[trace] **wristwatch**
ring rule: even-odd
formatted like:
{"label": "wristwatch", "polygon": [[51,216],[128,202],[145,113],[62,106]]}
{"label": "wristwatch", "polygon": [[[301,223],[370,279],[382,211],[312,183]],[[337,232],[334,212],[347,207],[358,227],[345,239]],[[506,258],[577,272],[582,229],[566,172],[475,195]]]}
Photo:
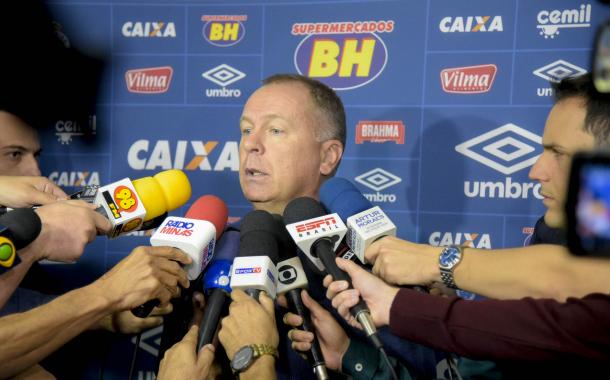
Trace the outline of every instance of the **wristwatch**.
{"label": "wristwatch", "polygon": [[252,365],[254,361],[263,355],[271,355],[275,357],[279,356],[276,348],[270,345],[266,344],[251,344],[243,347],[238,350],[231,361],[230,365],[234,373],[239,373],[244,371]]}
{"label": "wristwatch", "polygon": [[449,288],[458,289],[458,288],[454,280],[453,272],[456,266],[461,262],[462,258],[462,248],[459,246],[454,245],[443,248],[439,256],[439,266],[441,277],[442,282]]}

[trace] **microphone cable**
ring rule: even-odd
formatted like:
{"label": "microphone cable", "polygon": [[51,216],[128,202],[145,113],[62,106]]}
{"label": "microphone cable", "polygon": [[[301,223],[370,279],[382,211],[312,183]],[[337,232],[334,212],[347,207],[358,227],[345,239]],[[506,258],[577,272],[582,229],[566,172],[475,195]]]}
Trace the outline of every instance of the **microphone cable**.
{"label": "microphone cable", "polygon": [[134,352],[133,353],[129,371],[128,380],[132,380],[133,373],[135,366],[138,351],[140,343],[141,337],[142,332],[139,332],[136,336]]}
{"label": "microphone cable", "polygon": [[384,348],[383,347],[379,347],[378,349],[383,359],[383,360],[388,367],[390,371],[391,378],[394,380],[399,380],[399,379],[396,372],[390,361],[388,356]]}

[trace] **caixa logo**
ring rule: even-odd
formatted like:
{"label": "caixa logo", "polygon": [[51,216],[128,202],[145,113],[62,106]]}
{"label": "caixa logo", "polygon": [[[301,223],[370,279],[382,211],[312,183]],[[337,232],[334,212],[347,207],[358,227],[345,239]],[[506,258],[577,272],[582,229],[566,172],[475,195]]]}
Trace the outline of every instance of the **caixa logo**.
{"label": "caixa logo", "polygon": [[445,246],[456,245],[465,246],[473,248],[488,249],[492,249],[490,235],[487,233],[477,233],[447,232],[435,231],[430,234],[428,241],[430,245],[437,246]]}
{"label": "caixa logo", "polygon": [[244,37],[246,33],[245,27],[243,23],[248,19],[248,15],[201,15],[201,21],[205,23],[202,30],[203,36],[208,43],[218,47],[228,47],[238,44]]}
{"label": "caixa logo", "polygon": [[54,171],[49,174],[48,178],[52,181],[59,186],[64,187],[72,187],[95,186],[100,186],[100,177],[99,172],[95,171]]}
{"label": "caixa logo", "polygon": [[376,79],[383,71],[388,59],[388,50],[383,40],[378,34],[385,33],[391,33],[394,29],[396,23],[392,20],[381,20],[377,21],[361,21],[318,23],[299,23],[293,24],[291,33],[296,36],[307,35],[298,45],[294,54],[294,66],[300,74],[319,80],[336,90],[351,90],[365,85]]}
{"label": "caixa logo", "polygon": [[535,163],[541,153],[541,137],[514,124],[510,123],[478,136],[456,146],[454,150],[507,176],[504,181],[493,182],[489,181],[464,181],[464,194],[470,198],[518,198],[527,199],[532,194],[539,199],[543,198],[540,193],[541,184],[514,182],[509,175],[529,167]]}
{"label": "caixa logo", "polygon": [[142,22],[138,21],[136,22],[128,21],[123,24],[122,31],[123,36],[129,38],[134,37],[147,38],[151,37],[168,38],[176,38],[176,30],[174,22]]}
{"label": "caixa logo", "polygon": [[198,140],[190,141],[180,140],[171,145],[169,140],[159,140],[154,142],[143,139],[134,142],[128,150],[127,159],[129,166],[135,170],[181,169],[186,170],[217,171],[223,171],[227,169],[238,172],[239,166],[238,142],[234,141],[225,142],[216,158],[211,160],[210,155],[219,146],[219,141],[202,141]]}
{"label": "caixa logo", "polygon": [[381,202],[394,203],[397,199],[396,195],[392,193],[381,193],[381,191],[401,182],[401,178],[381,168],[377,168],[360,175],[355,178],[357,182],[375,191],[375,193],[366,193],[362,194],[371,202]]}

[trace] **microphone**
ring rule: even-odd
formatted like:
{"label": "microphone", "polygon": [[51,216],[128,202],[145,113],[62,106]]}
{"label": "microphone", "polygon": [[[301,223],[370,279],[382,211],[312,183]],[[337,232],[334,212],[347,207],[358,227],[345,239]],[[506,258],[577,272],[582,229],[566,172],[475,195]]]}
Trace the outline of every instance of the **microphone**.
{"label": "microphone", "polygon": [[279,225],[268,212],[261,210],[253,210],[243,218],[240,228],[239,256],[234,259],[231,275],[231,288],[244,290],[249,295],[258,301],[260,291],[265,291],[273,300],[276,296],[276,285],[277,273],[276,264],[279,258],[277,237],[279,233]]}
{"label": "microphone", "polygon": [[309,311],[303,303],[300,290],[308,288],[308,281],[300,259],[295,255],[294,251],[286,255],[288,258],[278,263],[278,286],[277,290],[278,294],[285,294],[290,311],[300,316],[303,321],[301,329],[314,334],[314,339],[310,350],[306,352],[307,360],[311,365],[316,378],[320,380],[325,380],[329,379],[323,355],[317,338],[315,334],[315,329],[311,320]]}
{"label": "microphone", "polygon": [[111,238],[134,231],[141,228],[143,222],[149,221],[167,212],[175,209],[186,203],[191,195],[191,187],[187,176],[181,170],[173,169],[157,173],[152,177],[145,177],[132,181],[126,178],[101,187],[97,190],[93,203],[99,206],[96,211],[108,218],[112,224],[112,229],[107,235]]}
{"label": "microphone", "polygon": [[41,230],[42,223],[38,215],[32,208],[19,208],[0,216],[0,274],[5,272],[18,265],[21,261],[16,251],[27,246],[37,238]]}
{"label": "microphone", "polygon": [[221,316],[226,315],[226,308],[231,290],[230,284],[231,264],[238,251],[239,241],[239,231],[227,231],[218,243],[216,257],[212,262],[203,277],[203,289],[206,296],[206,305],[200,325],[197,350],[201,349],[204,345],[212,343],[217,330]]}
{"label": "microphone", "polygon": [[[225,203],[218,197],[211,195],[206,195],[199,198],[191,207],[184,218],[168,216],[151,237],[150,242],[152,246],[168,246],[180,249],[192,259],[192,263],[185,267],[188,279],[192,281],[197,279],[212,258],[216,240],[222,233],[228,217],[228,210]],[[132,310],[133,314],[139,317],[146,317],[154,307],[158,305],[158,300],[152,300]]]}
{"label": "microphone", "polygon": [[[336,280],[345,280],[351,285],[351,278],[336,265],[334,251],[345,234],[347,229],[338,214],[325,215],[325,211],[321,204],[312,198],[303,197],[295,199],[288,204],[284,212],[284,220],[288,231],[299,248],[316,264],[321,270],[325,270]],[[367,336],[376,348],[382,350],[383,346],[366,304],[362,300],[350,309],[351,313],[362,326]]]}
{"label": "microphone", "polygon": [[364,254],[367,248],[375,241],[385,236],[396,236],[396,227],[386,214],[383,212],[379,206],[373,206],[350,181],[342,178],[333,177],[324,182],[320,189],[320,200],[323,206],[330,212],[337,213],[345,222],[347,226],[346,242],[350,249],[363,264],[365,260]]}

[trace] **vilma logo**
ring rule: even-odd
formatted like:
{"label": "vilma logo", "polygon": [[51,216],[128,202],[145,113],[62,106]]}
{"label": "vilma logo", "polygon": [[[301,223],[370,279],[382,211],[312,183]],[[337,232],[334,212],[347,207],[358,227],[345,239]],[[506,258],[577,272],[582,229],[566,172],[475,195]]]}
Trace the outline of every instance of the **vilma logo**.
{"label": "vilma logo", "polygon": [[154,94],[165,93],[169,88],[173,73],[173,68],[169,66],[165,66],[163,67],[158,67],[138,69],[128,70],[125,74],[125,78],[128,91],[133,93],[148,94]]}
{"label": "vilma logo", "polygon": [[509,123],[476,137],[456,146],[454,150],[470,158],[504,174],[509,175],[530,166],[534,164],[540,155],[539,151],[533,143],[539,145],[541,144],[541,137],[514,124]]}
{"label": "vilma logo", "polygon": [[365,85],[376,79],[383,71],[388,60],[388,49],[379,34],[393,32],[396,22],[392,20],[379,20],[375,21],[359,21],[316,23],[294,23],[291,32],[295,36],[306,36],[297,46],[294,55],[294,66],[300,74],[319,80],[336,90],[351,90]]}
{"label": "vilma logo", "polygon": [[476,94],[488,92],[492,86],[496,75],[497,69],[496,65],[492,64],[483,64],[485,65],[470,66],[466,67],[448,68],[441,71],[440,75],[443,91],[448,93],[463,94]]}

